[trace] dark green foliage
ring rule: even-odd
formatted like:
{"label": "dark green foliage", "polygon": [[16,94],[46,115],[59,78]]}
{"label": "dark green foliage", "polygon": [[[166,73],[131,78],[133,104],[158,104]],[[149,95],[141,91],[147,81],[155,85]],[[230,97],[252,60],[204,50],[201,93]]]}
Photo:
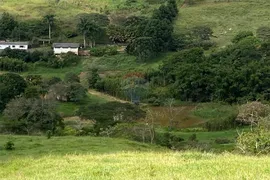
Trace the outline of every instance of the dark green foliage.
{"label": "dark green foliage", "polygon": [[6,151],[7,150],[10,151],[15,149],[15,144],[11,141],[7,141],[4,147]]}
{"label": "dark green foliage", "polygon": [[116,55],[118,53],[117,48],[116,46],[104,46],[100,47],[97,47],[91,48],[90,53],[92,56],[102,57],[100,56],[109,55]]}
{"label": "dark green foliage", "polygon": [[123,26],[115,25],[109,25],[107,29],[107,35],[108,35],[110,40],[115,43],[125,43],[127,40],[128,39],[125,32],[125,28]]}
{"label": "dark green foliage", "polygon": [[5,39],[9,38],[12,33],[13,30],[16,26],[17,28],[18,22],[15,20],[16,19],[9,14],[10,13],[4,12],[1,17],[0,20],[0,39]]}
{"label": "dark green foliage", "polygon": [[138,59],[143,61],[151,58],[156,56],[156,48],[155,44],[156,44],[153,38],[151,37],[140,37],[131,42],[127,47],[127,52],[130,54],[135,55]]}
{"label": "dark green foliage", "polygon": [[49,129],[46,133],[47,140],[48,139],[50,139],[52,135],[52,131],[50,130]]}
{"label": "dark green foliage", "polygon": [[13,49],[7,48],[5,49],[1,52],[1,56],[6,57],[18,59],[22,60],[26,62],[30,62],[31,61],[30,57],[30,53],[24,50]]}
{"label": "dark green foliage", "polygon": [[195,26],[197,27],[193,27],[192,30],[192,35],[197,38],[201,40],[210,40],[210,36],[211,37],[213,33],[212,29],[208,26]]}
{"label": "dark green foliage", "polygon": [[129,46],[128,44],[127,51],[128,53],[136,56],[140,59],[145,60],[149,59],[159,52],[165,51],[175,48],[175,45],[171,46],[173,42],[172,36],[173,30],[173,26],[172,21],[174,20],[178,13],[177,5],[175,0],[169,0],[167,3],[160,6],[159,9],[155,10],[152,16],[152,18],[148,19],[141,17],[135,17],[133,16],[127,19],[126,23],[125,21],[127,35],[130,39]]}
{"label": "dark green foliage", "polygon": [[77,65],[80,61],[80,57],[75,54],[71,52],[69,52],[65,54],[62,54],[59,58],[54,56],[52,56],[48,58],[48,63],[47,61],[46,66],[54,68],[59,68],[68,67],[73,65]]}
{"label": "dark green foliage", "polygon": [[194,142],[197,141],[197,137],[196,134],[192,134],[188,139],[188,141]]}
{"label": "dark green foliage", "polygon": [[5,73],[7,74],[0,75],[0,111],[4,110],[5,106],[10,100],[24,92],[24,88],[25,89],[27,85],[25,81],[20,75],[11,73]]}
{"label": "dark green foliage", "polygon": [[4,58],[0,58],[0,70],[2,71],[6,71],[21,72],[26,71],[28,69],[28,65],[23,61],[18,59],[8,58],[6,57],[2,57]]}
{"label": "dark green foliage", "polygon": [[234,37],[232,41],[233,43],[237,43],[241,40],[247,37],[252,36],[253,36],[253,33],[250,31],[244,31],[240,32]]}
{"label": "dark green foliage", "polygon": [[112,102],[107,102],[109,103],[101,104],[91,104],[87,106],[83,106],[79,108],[78,114],[81,118],[95,120],[94,130],[97,135],[103,130],[118,123],[123,122],[134,122],[139,119],[144,117],[145,116],[145,112],[143,111],[138,107],[134,105],[126,103]]}
{"label": "dark green foliage", "polygon": [[60,83],[55,84],[50,87],[48,96],[53,99],[60,101],[73,102],[78,102],[84,99],[86,95],[86,90],[81,84],[77,82],[73,82],[69,83],[60,82]]}
{"label": "dark green foliage", "polygon": [[56,112],[56,108],[52,102],[47,100],[39,99],[34,99],[18,98],[12,100],[8,103],[4,112],[5,119],[3,124],[5,129],[11,132],[16,133],[30,134],[38,131],[45,132],[48,130],[55,131],[56,127],[62,127],[62,119],[58,113]]}
{"label": "dark green foliage", "polygon": [[101,79],[98,73],[98,69],[94,69],[96,68],[92,69],[88,77],[87,78],[89,86],[89,88],[93,88],[96,89],[98,84],[97,84]]}
{"label": "dark green foliage", "polygon": [[217,119],[208,121],[204,124],[204,128],[208,130],[209,131],[218,131],[225,130],[233,128],[235,128],[237,125],[236,121],[235,121],[237,114],[236,114],[229,116],[229,117]]}
{"label": "dark green foliage", "polygon": [[254,36],[241,37],[238,42],[216,53],[212,53],[209,57],[205,57],[203,50],[198,48],[194,48],[176,53],[164,62],[159,71],[154,73],[150,74],[151,83],[152,87],[163,86],[169,87],[171,94],[176,98],[186,101],[196,101],[203,102],[216,100],[221,101],[225,101],[230,103],[261,99],[267,100],[269,99],[270,69],[268,64],[270,64],[269,51],[269,47],[268,43],[262,43]]}
{"label": "dark green foliage", "polygon": [[73,73],[74,72],[70,72],[66,74],[65,73],[64,81],[67,83],[74,83],[72,82],[80,83],[80,79],[77,74]]}
{"label": "dark green foliage", "polygon": [[184,139],[175,135],[172,134],[168,132],[164,133],[156,133],[155,142],[156,144],[167,147],[167,148],[171,148],[176,146],[179,143],[183,141],[184,141]]}
{"label": "dark green foliage", "polygon": [[36,86],[29,86],[25,89],[24,96],[26,98],[39,98],[40,94],[40,87]]}

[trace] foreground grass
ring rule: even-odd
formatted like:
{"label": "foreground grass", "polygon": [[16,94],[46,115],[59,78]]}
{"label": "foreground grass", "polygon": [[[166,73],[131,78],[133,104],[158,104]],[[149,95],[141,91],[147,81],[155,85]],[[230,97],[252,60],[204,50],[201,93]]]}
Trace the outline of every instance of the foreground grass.
{"label": "foreground grass", "polygon": [[[167,151],[158,147],[124,140],[107,138],[79,137],[61,137],[48,140],[44,137],[13,136],[17,148],[14,151],[8,152],[1,150],[1,158],[5,157],[7,160],[0,162],[0,179],[10,180],[33,179],[56,179],[60,180],[73,179],[156,179],[164,180],[165,179],[260,179],[270,179],[270,157],[266,156],[260,157],[252,157],[229,154],[227,153],[218,155],[210,153],[186,152],[179,152]],[[0,140],[1,144],[10,137],[6,136],[0,136]],[[33,145],[38,143],[40,145]]]}
{"label": "foreground grass", "polygon": [[[66,136],[62,137],[53,137],[50,139],[48,139],[44,136],[26,136],[0,135],[0,148],[1,146],[0,155],[0,160],[9,160],[14,158],[23,157],[40,157],[46,155],[55,155],[78,154],[86,154],[93,153],[91,154],[114,153],[124,151],[154,151],[156,150],[163,151],[164,149],[157,146],[153,146],[146,144],[135,142],[123,139],[117,139],[101,137],[89,137],[91,136],[83,137]],[[15,145],[15,150],[11,151],[6,151],[2,148],[7,141],[12,141]]]}

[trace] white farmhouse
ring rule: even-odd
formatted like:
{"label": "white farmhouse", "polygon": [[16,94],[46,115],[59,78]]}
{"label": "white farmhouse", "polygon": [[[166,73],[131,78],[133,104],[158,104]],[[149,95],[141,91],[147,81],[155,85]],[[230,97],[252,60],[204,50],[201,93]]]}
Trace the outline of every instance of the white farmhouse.
{"label": "white farmhouse", "polygon": [[28,50],[29,46],[29,42],[0,42],[0,50],[3,50],[7,48],[14,49],[24,50]]}
{"label": "white farmhouse", "polygon": [[79,54],[79,45],[80,47],[79,43],[54,43],[53,46],[54,53],[55,55],[65,53],[71,52],[77,55]]}

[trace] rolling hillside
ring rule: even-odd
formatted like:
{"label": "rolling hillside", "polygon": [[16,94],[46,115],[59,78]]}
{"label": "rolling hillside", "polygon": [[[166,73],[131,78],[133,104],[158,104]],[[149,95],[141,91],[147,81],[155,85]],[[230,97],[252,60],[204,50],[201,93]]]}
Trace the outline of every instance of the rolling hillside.
{"label": "rolling hillside", "polygon": [[[266,0],[248,0],[225,2],[222,0],[206,0],[198,4],[190,6],[183,4],[183,0],[179,0],[180,14],[175,24],[175,32],[178,33],[184,32],[188,29],[197,25],[209,25],[214,31],[215,38],[214,39],[221,47],[229,44],[231,39],[237,32],[245,30],[250,30],[256,33],[256,29],[261,26],[270,26],[270,16],[269,18],[270,1]],[[154,8],[158,7],[162,0],[152,1],[154,0],[138,0],[134,2],[125,0],[82,0],[78,1],[72,0],[50,0],[46,1],[42,0],[10,0],[12,1],[2,0],[0,3],[0,12],[6,11],[14,15],[19,19],[31,19],[40,18],[46,14],[51,13],[56,14],[57,19],[63,26],[65,25],[71,27],[75,25],[74,19],[78,14],[85,13],[107,13],[112,21],[117,17],[122,17],[129,16],[133,14],[138,15],[148,15]]]}

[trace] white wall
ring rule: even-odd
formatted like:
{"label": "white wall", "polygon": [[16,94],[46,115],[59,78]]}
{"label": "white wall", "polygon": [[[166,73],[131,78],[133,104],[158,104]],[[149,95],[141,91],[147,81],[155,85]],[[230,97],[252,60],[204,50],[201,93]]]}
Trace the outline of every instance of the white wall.
{"label": "white wall", "polygon": [[6,44],[4,45],[0,44],[0,49],[2,49],[2,50],[7,48],[14,49],[27,50],[28,49],[28,45],[10,45]]}
{"label": "white wall", "polygon": [[58,54],[71,52],[76,54],[77,56],[78,54],[78,50],[79,52],[78,48],[54,48],[54,54]]}

